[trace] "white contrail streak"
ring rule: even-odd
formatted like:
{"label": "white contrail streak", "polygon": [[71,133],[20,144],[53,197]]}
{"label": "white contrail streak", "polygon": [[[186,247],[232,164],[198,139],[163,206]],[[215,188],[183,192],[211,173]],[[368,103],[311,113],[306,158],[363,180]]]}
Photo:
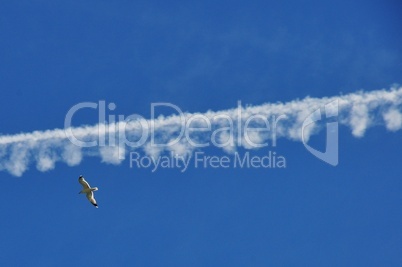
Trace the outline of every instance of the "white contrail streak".
{"label": "white contrail streak", "polygon": [[[311,113],[333,101],[337,101],[338,114],[337,121],[341,124],[349,126],[354,137],[362,137],[368,127],[375,125],[384,125],[390,131],[400,130],[402,126],[402,87],[394,87],[388,90],[383,89],[369,92],[359,92],[340,96],[319,98],[306,98],[285,103],[271,103],[255,106],[239,107],[221,111],[209,111],[205,113],[184,113],[167,117],[152,118],[148,120],[130,116],[124,121],[103,123],[92,126],[72,127],[67,128],[0,136],[0,170],[5,170],[16,176],[20,176],[27,170],[31,163],[36,163],[37,170],[44,171],[53,169],[57,161],[66,162],[70,167],[79,164],[84,156],[100,156],[103,162],[115,164],[119,164],[124,158],[128,151],[141,149],[149,156],[157,156],[161,153],[170,152],[180,155],[189,155],[195,148],[199,149],[206,146],[215,146],[221,148],[228,153],[233,153],[239,147],[250,149],[266,146],[275,146],[276,138],[287,138],[293,140],[301,140],[301,133],[303,122]],[[304,130],[305,139],[320,130],[319,124]]]}

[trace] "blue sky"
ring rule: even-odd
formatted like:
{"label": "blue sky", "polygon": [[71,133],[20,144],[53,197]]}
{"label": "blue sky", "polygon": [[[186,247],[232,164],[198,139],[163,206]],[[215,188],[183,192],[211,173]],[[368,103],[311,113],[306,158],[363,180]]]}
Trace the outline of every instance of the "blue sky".
{"label": "blue sky", "polygon": [[[401,134],[376,122],[357,138],[348,125],[339,125],[339,164],[334,167],[318,159],[308,152],[301,141],[280,138],[277,146],[254,150],[239,148],[239,152],[262,157],[272,150],[286,158],[286,168],[189,168],[184,172],[174,168],[157,170],[130,168],[128,158],[117,165],[105,163],[99,155],[84,156],[79,164],[70,166],[64,162],[56,162],[54,167],[44,172],[37,170],[34,160],[40,156],[31,151],[28,169],[18,178],[5,170],[1,171],[0,211],[3,215],[0,224],[0,265],[5,266],[128,266],[402,266],[402,222]],[[360,90],[367,92],[384,88],[388,90],[394,83],[402,83],[401,4],[397,1],[241,1],[164,2],[152,1],[83,1],[76,3],[44,1],[0,2],[0,113],[3,117],[0,129],[1,136],[64,128],[65,114],[77,103],[103,101],[116,103],[116,109],[107,115],[139,114],[149,120],[152,102],[169,102],[190,113],[235,109],[239,100],[245,105],[257,106],[266,103],[289,102],[309,96],[319,98],[351,94]],[[77,181],[80,174],[100,190],[96,193],[99,209],[93,208],[84,196],[77,194],[81,189]],[[88,109],[74,115],[73,126],[95,125],[99,122],[97,111]],[[323,148],[325,130],[311,137],[311,145]],[[209,147],[203,151],[209,155],[228,156],[221,148]],[[1,161],[9,160],[10,152],[9,148],[1,150]],[[382,108],[371,111],[370,117],[376,117]],[[162,115],[170,115],[172,110],[161,110]]]}

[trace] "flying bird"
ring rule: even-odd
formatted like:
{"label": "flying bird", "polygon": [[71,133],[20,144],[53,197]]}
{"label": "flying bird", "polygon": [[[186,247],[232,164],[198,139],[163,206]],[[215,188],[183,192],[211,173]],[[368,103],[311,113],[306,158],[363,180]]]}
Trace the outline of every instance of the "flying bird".
{"label": "flying bird", "polygon": [[98,190],[98,188],[96,187],[91,188],[91,187],[87,181],[86,181],[82,175],[80,175],[78,180],[81,185],[83,186],[83,190],[80,191],[79,194],[84,193],[85,193],[88,200],[97,208],[98,208],[98,206],[94,197],[94,193],[93,192]]}

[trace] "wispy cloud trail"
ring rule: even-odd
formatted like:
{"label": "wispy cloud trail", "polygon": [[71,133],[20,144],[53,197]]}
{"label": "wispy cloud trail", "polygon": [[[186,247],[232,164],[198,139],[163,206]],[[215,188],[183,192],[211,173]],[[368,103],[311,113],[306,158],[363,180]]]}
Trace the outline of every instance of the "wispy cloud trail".
{"label": "wispy cloud trail", "polygon": [[[402,126],[402,87],[394,87],[386,91],[385,89],[367,92],[362,91],[350,94],[331,97],[317,98],[307,97],[301,100],[295,100],[285,103],[271,103],[255,106],[238,107],[231,109],[219,111],[210,111],[203,113],[186,113],[153,119],[132,120],[129,124],[124,121],[63,129],[58,129],[0,136],[0,170],[4,170],[16,176],[21,176],[33,163],[39,171],[46,171],[54,168],[56,162],[61,161],[70,166],[78,165],[85,156],[99,156],[104,163],[120,164],[129,151],[142,150],[145,155],[157,156],[162,153],[171,152],[181,155],[187,155],[195,149],[202,149],[201,144],[218,147],[229,153],[233,153],[237,148],[254,149],[263,144],[270,146],[275,146],[275,138],[285,138],[296,141],[301,139],[301,131],[302,125],[307,116],[317,109],[337,99],[338,107],[338,122],[351,128],[352,135],[356,137],[363,137],[367,128],[376,125],[384,125],[390,131],[400,130]],[[80,147],[74,140],[81,142],[96,142],[96,146]],[[307,137],[319,131],[321,127],[310,127],[306,133]],[[190,126],[194,130],[184,131],[185,125]],[[172,144],[163,147],[154,144]],[[243,131],[248,127],[251,131]]]}

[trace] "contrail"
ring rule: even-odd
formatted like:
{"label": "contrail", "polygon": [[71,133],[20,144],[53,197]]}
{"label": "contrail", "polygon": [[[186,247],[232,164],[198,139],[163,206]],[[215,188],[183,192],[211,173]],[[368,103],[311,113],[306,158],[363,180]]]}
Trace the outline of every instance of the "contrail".
{"label": "contrail", "polygon": [[[99,156],[104,163],[118,164],[122,162],[129,151],[138,150],[149,156],[156,157],[162,153],[171,152],[180,155],[189,155],[196,149],[211,146],[218,147],[228,153],[233,153],[240,147],[247,149],[255,149],[268,146],[276,146],[276,138],[285,138],[297,141],[302,139],[302,133],[303,123],[310,114],[332,102],[336,101],[337,123],[350,127],[353,136],[360,137],[364,135],[367,128],[376,125],[384,125],[390,131],[400,130],[402,126],[402,87],[395,86],[387,90],[385,89],[367,92],[362,91],[344,95],[320,98],[307,97],[300,100],[295,100],[285,103],[270,103],[254,106],[241,106],[231,109],[219,111],[208,111],[204,113],[180,113],[178,107],[175,108],[177,114],[166,117],[160,116],[156,118],[145,119],[138,115],[129,115],[124,120],[104,122],[91,126],[73,127],[0,136],[0,170],[4,170],[16,176],[21,176],[33,163],[39,171],[46,171],[54,168],[56,162],[63,162],[70,166],[78,165],[85,156]],[[304,139],[316,133],[323,127],[318,124],[304,129]],[[159,103],[160,106],[168,104]]]}

